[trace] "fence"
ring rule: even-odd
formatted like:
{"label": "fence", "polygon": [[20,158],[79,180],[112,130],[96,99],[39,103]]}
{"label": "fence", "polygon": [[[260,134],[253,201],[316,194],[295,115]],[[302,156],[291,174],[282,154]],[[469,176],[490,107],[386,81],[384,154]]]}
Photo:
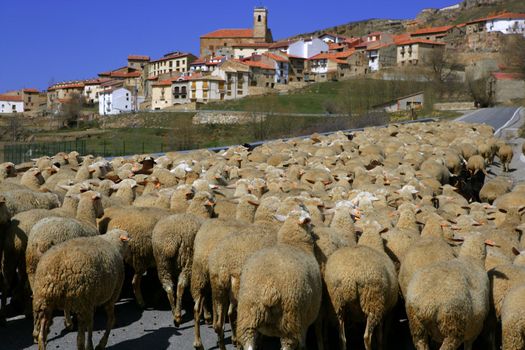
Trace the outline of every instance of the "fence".
{"label": "fence", "polygon": [[59,152],[66,152],[77,151],[81,154],[86,154],[86,140],[76,140],[74,141],[68,141],[49,143],[10,144],[6,144],[4,147],[4,161],[8,161],[17,164],[29,161],[32,159],[47,155],[53,155]]}

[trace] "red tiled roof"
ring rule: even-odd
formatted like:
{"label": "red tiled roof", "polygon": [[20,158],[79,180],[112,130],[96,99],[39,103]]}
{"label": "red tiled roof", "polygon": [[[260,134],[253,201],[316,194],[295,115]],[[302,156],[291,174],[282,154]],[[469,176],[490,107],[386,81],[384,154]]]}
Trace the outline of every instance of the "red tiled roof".
{"label": "red tiled roof", "polygon": [[378,50],[382,48],[388,47],[392,45],[393,45],[393,43],[389,43],[373,42],[374,43],[369,43],[369,44],[366,49],[367,51],[374,50]]}
{"label": "red tiled roof", "polygon": [[340,52],[338,52],[334,53],[335,57],[338,58],[347,58],[353,55],[353,54],[357,51],[353,48]]}
{"label": "red tiled roof", "polygon": [[82,88],[84,87],[84,83],[82,82],[72,82],[68,83],[62,83],[56,84],[48,88],[48,92],[49,91],[60,89],[65,89]]}
{"label": "red tiled roof", "polygon": [[445,33],[447,32],[455,26],[444,26],[428,28],[419,29],[413,32],[409,33],[412,36],[417,35],[434,34]]}
{"label": "red tiled roof", "polygon": [[328,45],[330,50],[336,50],[344,47],[346,46],[341,43],[329,43]]}
{"label": "red tiled roof", "polygon": [[141,55],[128,55],[128,60],[139,61],[150,61],[150,57],[149,56]]}
{"label": "red tiled roof", "polygon": [[176,53],[174,54],[170,54],[156,60],[150,61],[150,63],[153,63],[168,60],[180,58],[188,56],[194,56],[190,53]]}
{"label": "red tiled roof", "polygon": [[110,73],[110,77],[119,78],[134,78],[139,77],[143,74],[139,71],[135,71],[133,72],[112,72]]}
{"label": "red tiled roof", "polygon": [[25,93],[39,93],[39,90],[32,88],[24,88],[22,91]]}
{"label": "red tiled roof", "polygon": [[253,29],[220,29],[203,35],[202,34],[201,38],[253,38]]}
{"label": "red tiled roof", "polygon": [[520,73],[511,73],[499,72],[496,72],[492,73],[492,76],[498,80],[520,80],[525,78],[525,75]]}
{"label": "red tiled roof", "polygon": [[351,49],[342,52],[330,53],[321,53],[310,58],[308,59],[310,60],[314,60],[327,59],[335,61],[343,61],[344,62],[338,62],[339,63],[344,63],[346,64],[347,62],[340,59],[351,57],[350,56],[355,53],[355,49]]}
{"label": "red tiled roof", "polygon": [[416,39],[418,38],[414,39],[403,40],[396,42],[396,45],[401,45],[420,44],[439,45],[446,45],[446,44],[442,42],[438,42],[424,39]]}
{"label": "red tiled roof", "polygon": [[151,85],[154,86],[170,86],[172,84],[172,80],[170,79],[166,79],[168,80],[162,80],[157,82]]}
{"label": "red tiled roof", "polygon": [[486,17],[467,22],[467,24],[471,24],[475,23],[484,22],[497,19],[525,19],[525,13],[514,13],[507,12],[495,15]]}
{"label": "red tiled roof", "polygon": [[275,70],[275,68],[258,61],[247,61],[249,60],[241,62],[243,63],[249,66],[249,67],[258,68],[269,70]]}
{"label": "red tiled roof", "polygon": [[289,45],[293,42],[291,42],[287,40],[282,40],[284,41],[279,41],[271,44],[270,47],[271,48],[282,48],[289,47]]}
{"label": "red tiled roof", "polygon": [[22,96],[12,95],[0,95],[0,101],[18,102],[23,102],[23,98]]}
{"label": "red tiled roof", "polygon": [[158,80],[158,76],[151,76],[146,79],[151,81],[154,80]]}
{"label": "red tiled roof", "polygon": [[402,33],[404,34],[394,35],[393,38],[393,42],[396,43],[402,41],[410,40],[411,38],[411,37],[410,33]]}
{"label": "red tiled roof", "polygon": [[268,52],[263,54],[264,55],[278,62],[287,62],[289,61],[288,58],[272,53]]}
{"label": "red tiled roof", "polygon": [[84,81],[84,84],[87,85],[98,85],[110,80],[109,78],[95,78],[97,79],[93,79]]}

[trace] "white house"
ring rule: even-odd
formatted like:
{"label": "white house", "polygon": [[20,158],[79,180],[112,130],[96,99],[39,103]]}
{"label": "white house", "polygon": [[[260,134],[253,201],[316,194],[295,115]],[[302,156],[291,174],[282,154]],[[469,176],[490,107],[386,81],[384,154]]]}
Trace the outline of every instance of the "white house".
{"label": "white house", "polygon": [[319,36],[319,40],[320,39],[327,43],[343,43],[348,38],[334,34],[328,33],[326,33]]}
{"label": "white house", "polygon": [[317,38],[312,39],[300,40],[290,44],[286,52],[289,55],[303,58],[307,59],[317,55],[323,52],[329,52],[329,45],[321,39]]}
{"label": "white house", "polygon": [[508,13],[487,18],[487,22],[485,23],[486,31],[489,32],[501,32],[504,34],[525,34],[525,14],[520,14]]}
{"label": "white house", "polygon": [[106,90],[99,93],[99,115],[112,115],[129,112],[137,110],[137,106],[135,104],[135,100],[130,91],[122,87]]}
{"label": "white house", "polygon": [[13,95],[0,95],[0,113],[23,113],[24,111],[24,105],[23,96]]}

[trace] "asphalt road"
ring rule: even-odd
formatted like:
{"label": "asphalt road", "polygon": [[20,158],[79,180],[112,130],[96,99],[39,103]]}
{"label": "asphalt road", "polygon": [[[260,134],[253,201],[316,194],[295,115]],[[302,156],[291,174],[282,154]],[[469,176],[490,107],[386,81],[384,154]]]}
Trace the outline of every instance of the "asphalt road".
{"label": "asphalt road", "polygon": [[[117,322],[110,335],[107,348],[113,350],[140,349],[193,349],[193,318],[191,313],[192,303],[191,298],[185,297],[185,307],[190,313],[184,313],[184,323],[178,328],[174,328],[168,302],[154,272],[152,270],[143,280],[143,290],[148,307],[144,310],[139,309],[132,298],[129,280],[126,281],[121,299],[116,306],[116,314]],[[32,338],[32,321],[12,310],[8,316],[6,325],[0,326],[0,350],[38,349]],[[523,110],[521,118],[516,108],[492,108],[475,111],[457,119],[465,122],[490,124],[496,129],[515,127],[523,121]],[[76,332],[68,332],[64,330],[63,316],[57,312],[50,332],[47,349],[76,349]],[[403,316],[401,310],[401,314],[396,315],[392,332],[397,339],[391,339],[397,348],[412,349],[409,339],[408,328]],[[217,349],[216,342],[216,336],[212,328],[207,325],[201,325],[201,334],[205,349]],[[95,323],[93,339],[95,346],[102,336],[105,326],[106,319],[103,310],[98,310],[95,317]],[[348,337],[352,348],[362,348],[362,330]],[[513,178],[525,168],[525,164],[516,156],[513,165],[519,170],[513,173]],[[277,340],[264,341],[264,350],[279,349]],[[229,325],[226,325],[225,337],[228,343],[231,335]],[[233,345],[227,344],[227,350],[234,349]],[[338,334],[333,334],[335,341]]]}
{"label": "asphalt road", "polygon": [[500,131],[504,128],[512,127],[511,126],[519,121],[519,115],[517,107],[496,107],[490,108],[481,109],[466,115],[457,119],[457,121],[472,123],[482,123],[490,125],[494,128],[496,132]]}

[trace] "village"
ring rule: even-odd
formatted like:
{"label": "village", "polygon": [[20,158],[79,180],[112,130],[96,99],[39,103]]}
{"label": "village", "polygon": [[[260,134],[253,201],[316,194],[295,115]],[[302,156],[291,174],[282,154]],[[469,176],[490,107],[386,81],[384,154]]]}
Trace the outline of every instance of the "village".
{"label": "village", "polygon": [[[133,53],[129,55],[125,66],[99,73],[91,79],[55,83],[42,92],[30,87],[0,94],[0,114],[53,115],[65,110],[71,104],[79,103],[92,107],[100,116],[145,111],[190,111],[210,102],[233,100],[251,96],[276,93],[285,94],[313,83],[365,78],[389,80],[396,79],[421,81],[430,80],[437,74],[442,82],[476,80],[484,78],[483,83],[492,105],[525,98],[525,80],[523,73],[497,57],[514,38],[522,39],[525,35],[525,13],[504,12],[454,25],[424,27],[419,20],[403,21],[404,32],[375,31],[362,36],[349,37],[327,32],[319,35],[274,41],[270,25],[269,9],[257,6],[253,11],[253,27],[242,29],[220,29],[200,36],[200,54],[174,51],[157,58]],[[417,109],[422,107],[425,98],[418,93],[403,103],[402,109]],[[455,10],[457,5],[439,10],[443,12]]]}

